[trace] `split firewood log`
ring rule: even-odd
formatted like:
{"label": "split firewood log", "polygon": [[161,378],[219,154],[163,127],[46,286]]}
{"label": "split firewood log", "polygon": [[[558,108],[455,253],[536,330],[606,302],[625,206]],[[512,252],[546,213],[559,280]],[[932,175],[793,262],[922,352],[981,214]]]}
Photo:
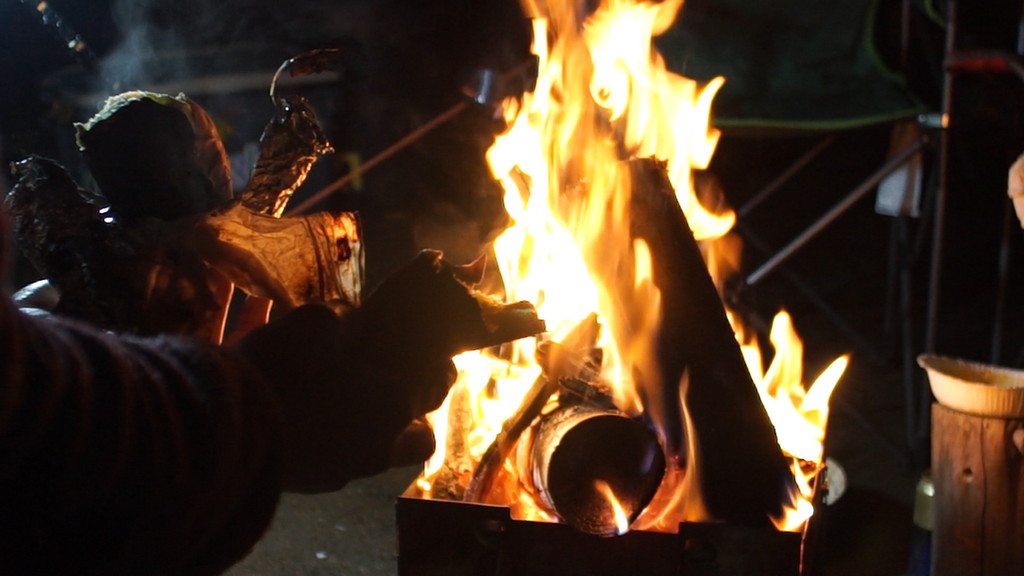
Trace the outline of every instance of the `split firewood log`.
{"label": "split firewood log", "polygon": [[[652,159],[637,159],[629,162],[632,177],[631,236],[644,240],[650,249],[653,265],[653,281],[662,294],[662,315],[657,345],[664,409],[678,411],[679,383],[688,370],[689,376],[686,401],[702,456],[700,465],[705,502],[714,519],[749,525],[767,525],[770,516],[777,516],[793,479],[770,420],[760,400],[719,297],[662,162]],[[666,443],[678,445],[682,439],[669,437]],[[677,412],[672,418],[682,419]]]}
{"label": "split firewood log", "polygon": [[[585,359],[596,345],[600,328],[596,314],[591,314],[572,329],[560,343],[545,342],[538,349],[538,360],[544,370],[524,396],[516,411],[502,425],[502,429],[482,456],[463,495],[465,501],[483,503],[495,498],[494,488],[503,466],[522,436],[541,414],[542,410],[552,395],[559,391],[559,385],[564,380],[577,377],[584,369]],[[462,429],[461,434],[468,434],[469,429]]]}

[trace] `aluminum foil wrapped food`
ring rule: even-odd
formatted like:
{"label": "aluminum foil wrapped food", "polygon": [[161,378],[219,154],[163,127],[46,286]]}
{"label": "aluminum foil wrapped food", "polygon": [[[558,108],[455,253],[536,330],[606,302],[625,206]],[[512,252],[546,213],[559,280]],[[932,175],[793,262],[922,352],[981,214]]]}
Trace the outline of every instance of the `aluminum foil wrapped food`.
{"label": "aluminum foil wrapped food", "polygon": [[196,223],[194,231],[197,244],[204,259],[247,293],[270,299],[287,309],[303,303],[341,301],[355,304],[359,302],[363,275],[364,257],[358,218],[354,213],[319,213],[303,216],[277,218],[254,211],[242,204],[236,203],[222,210],[214,211]]}
{"label": "aluminum foil wrapped food", "polygon": [[[16,242],[28,258],[62,295],[57,310],[113,330],[138,333],[186,333],[220,341],[233,283],[246,292],[275,299],[285,308],[309,302],[336,300],[357,301],[362,277],[362,255],[357,217],[353,214],[325,214],[279,219],[257,213],[231,196],[229,162],[212,120],[200,106],[183,95],[173,96],[136,91],[113,96],[92,119],[77,126],[79,147],[99,189],[87,192],[55,161],[34,156],[13,166],[17,181],[6,200],[15,223]],[[261,152],[259,185],[243,198],[271,198],[280,209],[305,177],[313,156],[329,148],[310,108],[300,105],[300,121],[282,123],[277,116],[268,126]],[[315,154],[302,152],[296,143],[309,137]],[[283,172],[274,178],[268,165]]]}
{"label": "aluminum foil wrapped food", "polygon": [[117,211],[120,218],[131,221],[150,216],[167,221],[202,213],[221,206],[231,199],[231,177],[229,160],[212,119],[199,105],[182,94],[176,96],[140,91],[121,93],[108,99],[100,111],[87,122],[76,124],[77,140],[82,155],[99,188]]}
{"label": "aluminum foil wrapped food", "polygon": [[295,191],[306,178],[313,165],[320,157],[333,151],[308,101],[295,95],[276,99],[277,111],[260,138],[260,154],[245,189],[240,196],[246,206],[256,212],[276,217],[282,216],[288,203]]}
{"label": "aluminum foil wrapped food", "polygon": [[260,155],[241,196],[242,203],[255,212],[278,217],[282,216],[294,192],[304,181],[315,162],[324,155],[331,153],[333,149],[310,104],[306,99],[296,95],[277,96],[277,81],[284,72],[293,77],[310,75],[342,67],[343,53],[337,49],[316,49],[291,58],[281,64],[271,83],[270,96],[275,105],[275,115],[267,125],[260,139]]}
{"label": "aluminum foil wrapped food", "polygon": [[36,156],[32,156],[11,165],[12,173],[17,179],[6,200],[14,237],[26,259],[63,295],[58,304],[63,313],[104,326],[119,327],[130,290],[126,283],[112,279],[123,280],[119,268],[132,259],[138,250],[131,245],[119,221],[109,216],[107,199],[79,187],[62,165],[52,160]]}
{"label": "aluminum foil wrapped food", "polygon": [[[110,329],[146,334],[183,332],[221,342],[234,286],[285,309],[308,303],[359,304],[363,279],[364,257],[358,216],[347,212],[281,217],[293,193],[302,184],[315,160],[332,150],[310,104],[296,95],[277,97],[272,86],[271,95],[278,109],[261,136],[260,155],[244,192],[232,199],[230,165],[213,121],[199,105],[187,97],[135,91],[112,97],[95,117],[77,126],[79,146],[99,189],[93,192],[83,189],[57,162],[35,156],[13,166],[18,180],[7,199],[19,247],[61,295],[58,310]],[[382,325],[375,333],[402,333],[408,348],[452,354],[542,332],[544,328],[531,303],[506,304],[476,292],[467,278],[479,267],[458,267],[444,261],[439,252],[425,252],[397,272],[400,278],[368,299],[364,316]],[[314,51],[287,61],[281,68],[296,76],[314,73],[337,65],[337,51]]]}
{"label": "aluminum foil wrapped food", "polygon": [[64,168],[54,161],[39,157],[30,157],[13,165],[13,172],[19,178],[5,200],[13,225],[16,242],[26,257],[61,295],[54,311],[112,330],[145,334],[162,332],[187,333],[212,338],[222,318],[229,294],[224,278],[205,265],[186,231],[190,225],[187,218],[169,222],[154,218],[144,218],[131,223],[125,222],[105,195],[89,192],[78,186]]}

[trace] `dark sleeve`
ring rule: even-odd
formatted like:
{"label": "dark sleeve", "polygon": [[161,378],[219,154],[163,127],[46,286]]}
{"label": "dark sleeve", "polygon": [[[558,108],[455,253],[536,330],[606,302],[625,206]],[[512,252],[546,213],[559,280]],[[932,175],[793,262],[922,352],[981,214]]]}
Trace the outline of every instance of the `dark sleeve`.
{"label": "dark sleeve", "polygon": [[0,299],[0,574],[65,574],[200,575],[220,573],[247,553],[268,525],[280,495],[281,475],[278,416],[269,391],[262,379],[230,350],[179,338],[135,339],[114,336],[82,325],[22,314],[6,297]]}

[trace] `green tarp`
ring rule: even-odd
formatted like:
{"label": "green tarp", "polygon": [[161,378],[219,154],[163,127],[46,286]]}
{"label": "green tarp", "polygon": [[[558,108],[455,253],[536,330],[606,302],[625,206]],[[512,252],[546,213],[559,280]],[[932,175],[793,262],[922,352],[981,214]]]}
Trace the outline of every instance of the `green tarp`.
{"label": "green tarp", "polygon": [[769,127],[803,129],[833,129],[854,127],[915,115],[923,110],[905,88],[900,78],[880,64],[871,39],[876,0],[687,0],[673,28],[655,40],[671,70],[702,82],[721,75],[727,79],[715,100],[714,122],[721,127]]}

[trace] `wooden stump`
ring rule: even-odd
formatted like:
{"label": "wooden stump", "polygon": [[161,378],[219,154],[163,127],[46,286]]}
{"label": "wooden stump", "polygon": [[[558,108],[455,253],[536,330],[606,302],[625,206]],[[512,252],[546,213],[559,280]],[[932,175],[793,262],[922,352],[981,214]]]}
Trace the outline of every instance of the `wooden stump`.
{"label": "wooden stump", "polygon": [[1008,419],[970,415],[936,404],[933,408],[932,469],[935,486],[933,548],[933,576],[1003,576],[1024,573],[1024,419]]}

